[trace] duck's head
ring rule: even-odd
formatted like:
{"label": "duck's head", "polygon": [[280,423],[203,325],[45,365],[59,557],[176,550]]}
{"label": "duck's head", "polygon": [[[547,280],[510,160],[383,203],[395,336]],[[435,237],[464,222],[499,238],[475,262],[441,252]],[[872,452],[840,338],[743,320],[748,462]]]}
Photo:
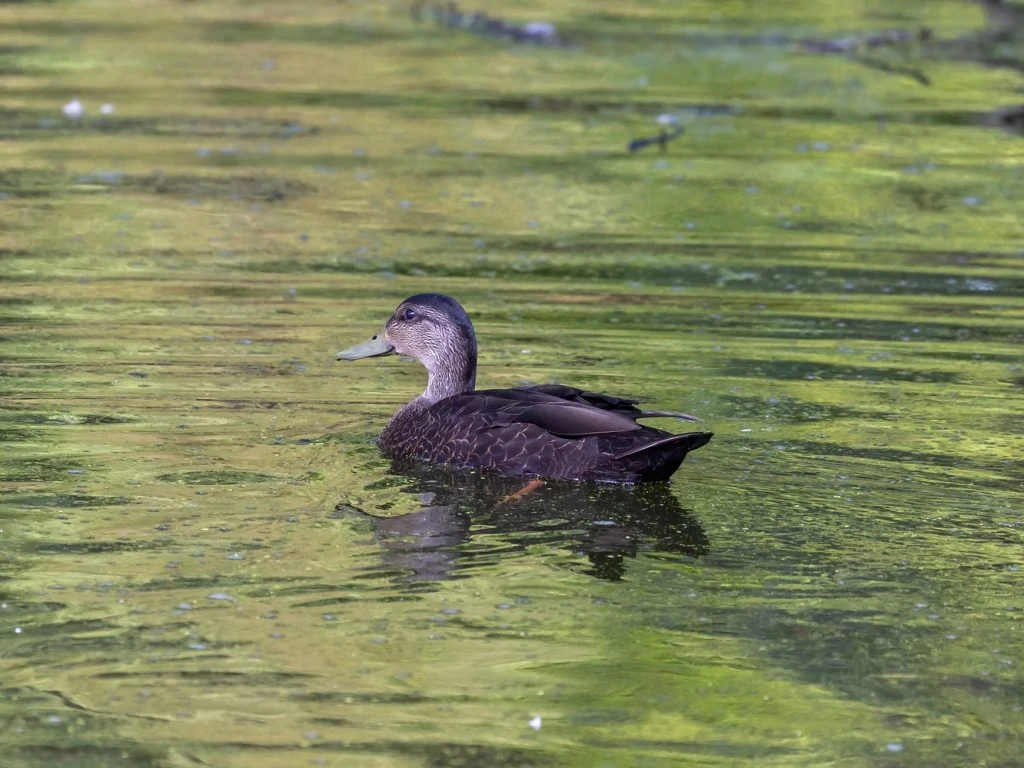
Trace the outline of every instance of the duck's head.
{"label": "duck's head", "polygon": [[365,342],[338,353],[337,360],[354,360],[369,357],[397,354],[414,358],[426,367],[428,374],[428,386],[424,396],[433,401],[474,389],[477,354],[476,338],[471,321],[462,306],[451,297],[441,294],[428,293],[415,295],[403,301],[394,311],[386,323],[383,331]]}

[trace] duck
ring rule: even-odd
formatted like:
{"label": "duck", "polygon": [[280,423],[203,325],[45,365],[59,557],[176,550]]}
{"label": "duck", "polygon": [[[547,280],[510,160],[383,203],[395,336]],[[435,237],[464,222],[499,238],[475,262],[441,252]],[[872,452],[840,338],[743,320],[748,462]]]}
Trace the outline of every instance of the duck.
{"label": "duck", "polygon": [[377,438],[383,454],[398,462],[416,462],[493,471],[500,474],[586,482],[634,483],[667,481],[681,465],[686,455],[710,442],[713,432],[695,431],[677,434],[638,423],[641,418],[670,417],[696,423],[699,419],[684,413],[640,409],[638,400],[587,391],[563,384],[543,384],[504,389],[476,389],[478,341],[469,315],[457,300],[441,293],[421,293],[403,300],[387,320],[381,333],[337,354],[337,360],[349,361],[396,354],[415,359],[427,369],[427,384],[423,393],[396,411]]}

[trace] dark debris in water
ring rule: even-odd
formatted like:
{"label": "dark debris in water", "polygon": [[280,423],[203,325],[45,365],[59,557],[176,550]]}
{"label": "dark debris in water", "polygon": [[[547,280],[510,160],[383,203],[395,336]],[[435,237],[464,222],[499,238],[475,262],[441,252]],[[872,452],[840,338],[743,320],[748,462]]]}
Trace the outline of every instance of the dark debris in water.
{"label": "dark debris in water", "polygon": [[505,39],[514,42],[556,47],[567,47],[572,44],[560,35],[553,24],[546,22],[533,22],[519,25],[479,11],[460,11],[456,3],[427,3],[422,0],[414,0],[411,9],[411,14],[416,21],[431,20],[440,25],[455,30],[461,30],[484,37]]}
{"label": "dark debris in water", "polygon": [[983,116],[983,123],[1001,128],[1012,133],[1024,135],[1024,105],[1015,106],[998,109]]}

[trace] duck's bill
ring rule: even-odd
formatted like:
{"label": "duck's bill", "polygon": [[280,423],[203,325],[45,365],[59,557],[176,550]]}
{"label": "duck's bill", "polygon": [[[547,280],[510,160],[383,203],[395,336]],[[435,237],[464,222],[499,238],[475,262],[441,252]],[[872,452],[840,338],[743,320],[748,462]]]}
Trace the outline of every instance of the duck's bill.
{"label": "duck's bill", "polygon": [[395,354],[395,349],[384,337],[383,332],[373,337],[368,341],[356,345],[348,349],[338,353],[336,357],[337,360],[356,360],[371,357]]}

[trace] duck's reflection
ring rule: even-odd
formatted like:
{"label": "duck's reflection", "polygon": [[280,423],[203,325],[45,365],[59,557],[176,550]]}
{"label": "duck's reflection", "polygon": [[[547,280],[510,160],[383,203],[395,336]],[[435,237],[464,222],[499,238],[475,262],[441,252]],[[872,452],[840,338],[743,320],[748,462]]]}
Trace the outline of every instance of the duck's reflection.
{"label": "duck's reflection", "polygon": [[492,540],[500,551],[519,551],[539,545],[585,554],[589,562],[583,570],[600,579],[620,580],[626,572],[627,562],[641,550],[695,557],[708,553],[708,540],[698,520],[680,505],[667,483],[652,483],[633,486],[543,482],[419,466],[395,465],[393,471],[409,481],[401,492],[415,495],[423,506],[416,512],[395,517],[377,517],[340,503],[338,507],[368,520],[381,547],[384,568],[402,573],[401,579],[410,583],[457,578],[461,569],[472,565],[481,558],[495,557],[495,548],[468,546],[474,535]]}

